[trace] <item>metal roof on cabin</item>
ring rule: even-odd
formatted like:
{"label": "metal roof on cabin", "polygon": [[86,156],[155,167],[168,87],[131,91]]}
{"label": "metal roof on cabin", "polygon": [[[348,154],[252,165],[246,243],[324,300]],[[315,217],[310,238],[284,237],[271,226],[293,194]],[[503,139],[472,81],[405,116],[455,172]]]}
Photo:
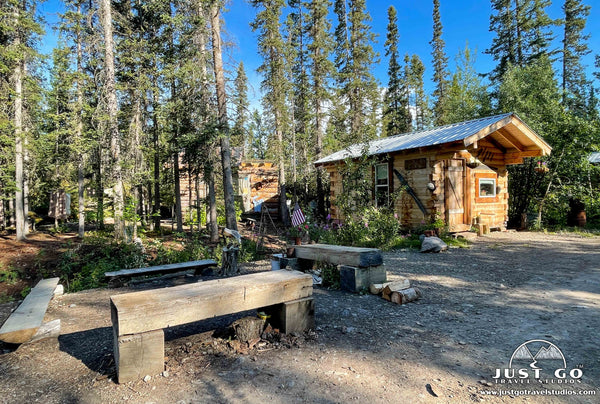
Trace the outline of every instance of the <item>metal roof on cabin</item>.
{"label": "metal roof on cabin", "polygon": [[[367,146],[368,150],[367,155],[375,155],[422,147],[437,145],[462,140],[499,121],[514,114],[512,112],[443,126],[428,130],[397,135],[370,141]],[[365,144],[355,144],[316,161],[314,164],[321,164],[343,160],[347,158],[355,158],[360,157],[365,149]]]}
{"label": "metal roof on cabin", "polygon": [[589,162],[593,164],[598,163],[600,163],[600,152],[595,152],[591,154],[589,158]]}

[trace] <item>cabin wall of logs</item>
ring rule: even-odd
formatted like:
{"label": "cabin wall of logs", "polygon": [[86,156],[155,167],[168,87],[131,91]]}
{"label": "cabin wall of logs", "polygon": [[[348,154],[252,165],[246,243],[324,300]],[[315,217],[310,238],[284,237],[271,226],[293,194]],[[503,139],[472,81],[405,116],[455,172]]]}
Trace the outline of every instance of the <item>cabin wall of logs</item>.
{"label": "cabin wall of logs", "polygon": [[[243,160],[234,169],[234,182],[236,197],[241,203],[245,213],[257,211],[264,206],[268,208],[270,213],[276,217],[279,208],[278,181],[278,168],[273,162],[262,160]],[[181,158],[180,163],[180,183],[182,211],[184,218],[189,218],[198,205],[204,210],[204,201],[208,193],[206,185],[201,175],[191,175]]]}
{"label": "cabin wall of logs", "polygon": [[[489,228],[505,229],[508,212],[508,175],[505,164],[498,164],[496,154],[493,155],[495,166],[488,166],[477,157],[480,153],[473,149],[465,151],[464,146],[456,145],[456,150],[431,147],[411,153],[401,152],[377,157],[373,165],[389,163],[389,173],[390,195],[398,196],[393,200],[394,211],[405,226],[413,229],[441,218],[453,231],[464,231],[483,222]],[[343,221],[344,217],[335,200],[344,192],[342,176],[340,170],[344,162],[329,163],[324,166],[330,178],[330,201],[332,218]],[[490,178],[489,184],[495,183],[495,196],[480,195],[479,183],[482,178]],[[397,192],[404,187],[393,170],[396,170],[404,178],[425,209],[425,214],[410,192]],[[373,182],[373,201],[375,198],[375,185],[373,179],[374,171],[371,171],[369,181]]]}

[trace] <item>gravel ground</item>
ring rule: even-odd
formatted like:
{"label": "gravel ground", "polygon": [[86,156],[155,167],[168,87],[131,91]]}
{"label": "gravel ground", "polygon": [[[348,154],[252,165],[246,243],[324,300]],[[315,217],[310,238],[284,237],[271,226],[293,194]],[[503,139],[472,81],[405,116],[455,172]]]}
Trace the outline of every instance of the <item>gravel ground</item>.
{"label": "gravel ground", "polygon": [[[525,402],[556,403],[569,402],[600,403],[600,351],[598,333],[600,322],[600,238],[584,238],[573,235],[548,235],[540,233],[494,233],[476,240],[470,249],[454,249],[442,254],[423,254],[413,251],[395,251],[384,255],[389,280],[407,277],[424,292],[422,300],[397,306],[378,297],[315,288],[317,330],[306,334],[265,341],[242,353],[229,342],[213,336],[213,331],[246,314],[230,316],[168,330],[166,337],[166,373],[148,380],[119,385],[114,382],[114,364],[112,356],[112,335],[108,297],[130,289],[100,289],[65,295],[52,301],[45,320],[62,319],[60,339],[21,346],[18,350],[0,347],[0,403],[109,403],[116,402],[153,403],[271,403],[408,402],[412,403]],[[493,376],[497,368],[506,368],[512,353],[520,344],[533,339],[545,339],[560,348],[566,359],[568,370],[581,367],[581,380],[566,379],[570,384],[558,384],[550,377],[542,384],[532,378],[519,385],[495,383]],[[541,396],[537,395],[517,396],[524,390],[565,390],[567,395]],[[0,320],[7,316],[13,304],[0,305]],[[554,369],[552,362],[539,362],[544,372]],[[512,388],[512,397],[492,395]],[[573,395],[591,389],[597,396]],[[255,264],[251,270],[265,269],[264,264]]]}

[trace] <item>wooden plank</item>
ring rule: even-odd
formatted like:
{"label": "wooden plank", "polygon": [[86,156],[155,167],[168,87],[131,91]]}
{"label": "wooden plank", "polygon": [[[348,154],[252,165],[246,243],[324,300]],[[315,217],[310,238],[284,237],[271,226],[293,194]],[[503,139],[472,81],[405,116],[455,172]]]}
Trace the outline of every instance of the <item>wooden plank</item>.
{"label": "wooden plank", "polygon": [[296,271],[272,271],[178,286],[164,289],[135,292],[111,297],[111,310],[113,326],[118,336],[145,332],[193,322],[208,318],[264,307],[312,296],[313,276]]}
{"label": "wooden plank", "polygon": [[13,312],[0,329],[0,340],[7,343],[18,344],[24,343],[30,340],[36,333],[42,324],[49,303],[53,295],[55,289],[59,281],[59,278],[42,279],[31,291],[17,309]]}
{"label": "wooden plank", "polygon": [[360,267],[378,266],[383,264],[383,258],[380,250],[375,248],[365,248],[320,244],[305,245],[295,246],[295,252],[296,258],[299,258],[328,263],[335,265],[344,265]]}
{"label": "wooden plank", "polygon": [[36,333],[29,342],[31,343],[42,340],[47,339],[54,338],[58,338],[60,334],[61,324],[61,319],[57,319],[52,321],[42,324]]}
{"label": "wooden plank", "polygon": [[129,277],[177,271],[192,269],[199,269],[211,266],[215,266],[218,264],[213,260],[197,260],[199,261],[194,261],[156,266],[132,269],[125,269],[117,271],[107,272],[105,273],[105,277],[120,277],[129,276]]}
{"label": "wooden plank", "polygon": [[114,352],[115,364],[119,383],[124,383],[141,379],[148,375],[153,376],[159,374],[164,371],[164,332],[162,329],[139,334],[123,336],[115,336]]}

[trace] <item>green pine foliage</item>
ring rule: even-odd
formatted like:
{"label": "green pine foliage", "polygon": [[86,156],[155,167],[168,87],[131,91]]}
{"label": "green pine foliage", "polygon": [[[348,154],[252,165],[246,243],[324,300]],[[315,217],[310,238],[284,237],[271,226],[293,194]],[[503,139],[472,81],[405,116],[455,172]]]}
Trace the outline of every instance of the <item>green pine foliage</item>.
{"label": "green pine foliage", "polygon": [[397,10],[391,5],[388,10],[388,18],[387,35],[385,44],[386,50],[385,56],[389,57],[388,74],[388,86],[384,98],[384,109],[383,113],[384,131],[387,136],[391,136],[400,134],[410,132],[412,121],[410,114],[408,102],[408,89],[405,77],[403,77],[403,70],[400,64],[398,44],[399,44],[399,38],[397,22]]}
{"label": "green pine foliage", "polygon": [[590,12],[590,7],[577,0],[565,0],[562,8],[564,13],[564,34],[562,42],[563,46],[562,75],[562,88],[565,106],[573,112],[580,116],[584,116],[585,110],[586,93],[588,90],[588,82],[582,62],[582,57],[590,53],[587,43],[589,36],[584,33],[586,22]]}
{"label": "green pine foliage", "polygon": [[439,9],[440,5],[439,0],[433,0],[433,37],[430,43],[432,47],[433,69],[433,80],[435,87],[433,94],[434,100],[433,113],[435,126],[440,126],[449,123],[447,115],[450,112],[447,104],[449,82],[448,77],[449,73],[447,69],[448,63],[448,59],[445,52],[445,43],[442,37],[442,32],[443,28]]}
{"label": "green pine foliage", "polygon": [[447,103],[447,123],[455,123],[487,116],[492,115],[491,99],[488,90],[481,77],[475,70],[474,65],[476,58],[476,52],[470,49],[467,44],[464,50],[459,51],[456,60],[456,68],[451,80],[448,90]]}

